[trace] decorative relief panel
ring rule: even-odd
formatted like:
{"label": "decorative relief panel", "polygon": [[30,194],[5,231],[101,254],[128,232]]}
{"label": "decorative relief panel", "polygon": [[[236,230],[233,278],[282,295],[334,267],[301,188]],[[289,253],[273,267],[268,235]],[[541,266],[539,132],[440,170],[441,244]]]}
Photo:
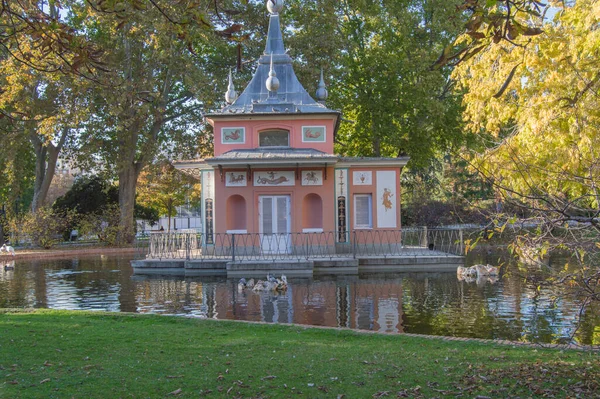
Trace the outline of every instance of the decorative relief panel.
{"label": "decorative relief panel", "polygon": [[254,186],[295,186],[295,171],[280,171],[276,172],[272,171],[268,171],[262,172],[254,172]]}
{"label": "decorative relief panel", "polygon": [[221,128],[221,144],[245,144],[245,128],[241,127],[234,127],[232,128]]}
{"label": "decorative relief panel", "polygon": [[318,170],[316,171],[302,171],[302,183],[300,183],[304,186],[319,186],[323,185],[323,172],[322,170]]}
{"label": "decorative relief panel", "polygon": [[205,244],[210,245],[214,244],[214,190],[215,182],[214,180],[215,176],[214,171],[202,171],[202,193],[204,209],[203,210],[204,214],[203,233],[204,231]]}
{"label": "decorative relief panel", "polygon": [[302,142],[326,142],[326,126],[302,126]]}
{"label": "decorative relief panel", "polygon": [[247,183],[246,172],[242,171],[237,171],[233,172],[226,172],[225,175],[225,185],[228,187],[243,187],[247,186]]}
{"label": "decorative relief panel", "polygon": [[372,171],[353,171],[353,185],[372,185]]}
{"label": "decorative relief panel", "polygon": [[335,182],[336,202],[337,212],[336,216],[337,242],[341,243],[345,243],[349,242],[349,236],[347,231],[348,219],[347,199],[348,195],[348,169],[335,169]]}
{"label": "decorative relief panel", "polygon": [[397,184],[395,171],[376,171],[377,183],[377,228],[397,228],[397,195],[396,190]]}

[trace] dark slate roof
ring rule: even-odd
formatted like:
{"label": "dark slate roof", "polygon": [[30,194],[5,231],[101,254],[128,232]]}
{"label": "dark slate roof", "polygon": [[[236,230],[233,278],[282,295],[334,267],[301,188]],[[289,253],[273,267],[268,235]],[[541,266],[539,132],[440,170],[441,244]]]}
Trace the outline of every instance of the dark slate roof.
{"label": "dark slate roof", "polygon": [[[331,110],[311,97],[299,81],[294,72],[291,57],[285,52],[278,13],[270,15],[268,35],[264,53],[259,59],[257,68],[251,81],[234,103],[225,107],[220,111],[208,114],[209,117],[243,113],[271,114],[278,113],[319,113],[340,114],[339,111]],[[279,88],[275,94],[268,92],[265,83],[269,75],[271,58],[272,53],[273,64],[276,76],[280,83]]]}
{"label": "dark slate roof", "polygon": [[256,162],[265,163],[270,163],[276,161],[305,163],[305,162],[335,163],[339,160],[337,156],[313,149],[303,149],[284,147],[274,147],[270,148],[262,148],[235,150],[228,151],[219,156],[206,159],[207,164],[223,164],[238,163],[243,164]]}

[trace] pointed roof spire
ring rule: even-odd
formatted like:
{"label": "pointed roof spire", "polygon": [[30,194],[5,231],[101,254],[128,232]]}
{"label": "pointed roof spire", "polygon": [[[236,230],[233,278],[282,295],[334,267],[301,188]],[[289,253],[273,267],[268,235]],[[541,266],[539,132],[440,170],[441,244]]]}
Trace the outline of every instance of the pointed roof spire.
{"label": "pointed roof spire", "polygon": [[237,93],[235,90],[234,83],[233,85],[232,71],[230,70],[229,74],[229,78],[228,89],[225,95],[226,103],[231,104],[236,101],[238,97]]}
{"label": "pointed roof spire", "polygon": [[273,7],[268,6],[273,3],[273,0],[268,0],[267,6],[271,14],[269,17],[269,25],[267,39],[264,54],[268,55],[272,53],[276,55],[281,54],[285,54],[285,50],[283,40],[280,24],[280,20],[278,12],[276,13],[271,12],[271,9],[280,11],[283,7],[283,0],[277,0],[277,4]]}
{"label": "pointed roof spire", "polygon": [[272,93],[276,93],[279,88],[280,84],[273,66],[273,55],[271,52],[270,69],[268,76],[269,76],[266,81],[266,87],[268,91]]}
{"label": "pointed roof spire", "polygon": [[324,103],[326,100],[328,96],[328,92],[324,81],[323,73],[323,69],[321,67],[320,76],[320,80],[317,91],[316,92],[316,97],[319,102]]}
{"label": "pointed roof spire", "polygon": [[313,99],[298,80],[293,68],[291,57],[286,53],[283,41],[282,31],[280,25],[279,13],[283,8],[284,0],[268,0],[267,5],[270,13],[269,29],[266,41],[264,54],[259,58],[256,70],[251,80],[239,96],[231,96],[225,99],[234,100],[217,113],[210,115],[226,115],[242,113],[263,113],[267,114],[274,113],[282,114],[313,113],[334,114],[339,115],[338,111],[328,109],[324,104]]}

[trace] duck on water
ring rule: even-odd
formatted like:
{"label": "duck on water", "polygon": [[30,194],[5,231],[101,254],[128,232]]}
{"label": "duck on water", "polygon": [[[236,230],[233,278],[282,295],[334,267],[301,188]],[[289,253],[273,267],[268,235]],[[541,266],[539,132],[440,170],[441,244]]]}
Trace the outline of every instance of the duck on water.
{"label": "duck on water", "polygon": [[241,278],[238,284],[238,290],[242,291],[245,289],[251,289],[256,292],[261,291],[271,291],[282,292],[287,290],[288,283],[285,275],[282,275],[280,279],[276,278],[271,274],[268,274],[266,280],[259,280],[255,282],[254,279],[246,280],[245,278]]}

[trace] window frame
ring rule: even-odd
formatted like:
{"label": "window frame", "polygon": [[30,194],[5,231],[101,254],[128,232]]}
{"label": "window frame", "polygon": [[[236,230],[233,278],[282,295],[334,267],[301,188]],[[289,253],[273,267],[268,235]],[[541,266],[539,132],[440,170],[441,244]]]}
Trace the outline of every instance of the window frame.
{"label": "window frame", "polygon": [[[353,199],[353,222],[355,229],[373,229],[373,210],[372,193],[361,193],[359,194],[354,194]],[[369,224],[367,225],[362,224],[358,224],[358,213],[357,198],[364,198],[368,198],[368,208]]]}
{"label": "window frame", "polygon": [[[290,148],[291,146],[291,133],[289,130],[281,128],[272,128],[270,129],[266,129],[258,132],[258,148]],[[283,132],[287,133],[287,145],[266,145],[268,146],[261,145],[261,135],[264,133],[268,133],[270,132]]]}

